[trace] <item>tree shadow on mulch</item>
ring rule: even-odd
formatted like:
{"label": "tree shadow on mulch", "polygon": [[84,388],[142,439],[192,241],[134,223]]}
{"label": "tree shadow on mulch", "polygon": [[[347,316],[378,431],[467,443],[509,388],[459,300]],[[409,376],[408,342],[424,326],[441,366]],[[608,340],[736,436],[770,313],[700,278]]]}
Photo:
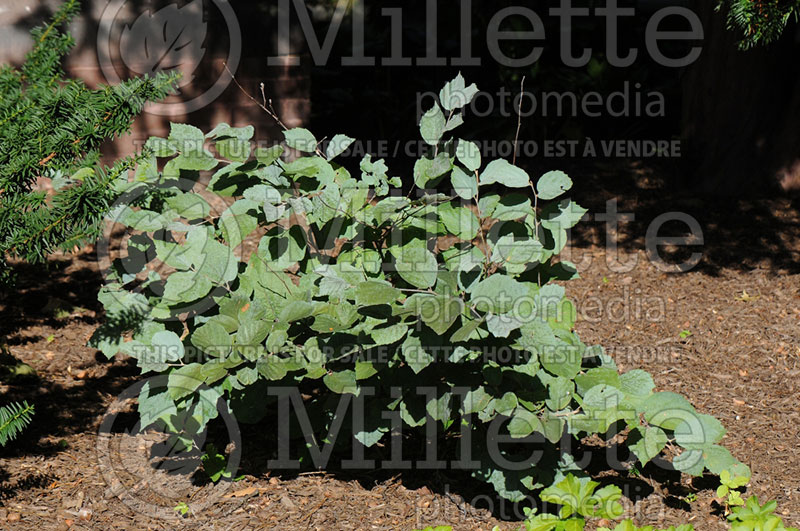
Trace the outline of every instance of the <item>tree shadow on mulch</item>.
{"label": "tree shadow on mulch", "polygon": [[0,469],[0,500],[5,500],[13,498],[23,491],[45,487],[53,482],[56,478],[53,474],[48,474],[32,473],[21,479],[8,483],[9,476]]}
{"label": "tree shadow on mulch", "polygon": [[[96,298],[103,279],[97,270],[92,254],[86,251],[73,257],[55,257],[42,264],[16,263],[12,264],[12,273],[16,280],[12,286],[6,287],[0,293],[0,336],[9,346],[31,341],[29,336],[22,337],[17,333],[32,326],[67,327],[70,323],[57,316],[59,310],[68,311],[70,307],[84,309],[96,312],[103,308]],[[90,316],[78,316],[81,321],[93,325],[97,320]]]}
{"label": "tree shadow on mulch", "polygon": [[[394,459],[388,441],[386,446],[374,447],[365,450],[364,459],[376,461],[374,468],[358,470],[342,467],[342,460],[354,458],[347,444],[337,444],[324,471],[326,475],[344,482],[355,482],[367,490],[390,481],[399,483],[410,490],[426,489],[432,493],[447,497],[460,507],[487,510],[497,519],[507,521],[518,521],[525,518],[524,508],[535,508],[540,512],[556,512],[557,506],[541,501],[538,489],[519,502],[512,502],[499,496],[491,485],[472,476],[470,470],[462,470],[448,465],[439,469],[412,468],[400,470],[381,467],[381,463]],[[687,512],[691,510],[684,497],[695,490],[681,483],[681,475],[666,459],[655,460],[639,471],[629,468],[634,460],[627,449],[617,444],[609,437],[608,441],[570,442],[569,452],[580,460],[586,471],[600,486],[615,485],[621,489],[624,497],[635,504],[657,491],[665,496],[668,506]],[[309,466],[295,470],[275,470],[267,464],[278,456],[276,418],[270,416],[258,424],[241,426],[243,446],[241,472],[255,476],[274,476],[284,482],[315,471]],[[403,459],[417,464],[426,460],[426,438],[425,429],[403,431]],[[439,439],[438,458],[447,463],[460,458],[458,439]],[[294,459],[306,441],[294,440],[290,450]],[[218,431],[215,435],[223,442],[226,435]]]}
{"label": "tree shadow on mulch", "polygon": [[694,193],[690,184],[675,185],[682,182],[680,169],[675,163],[625,160],[594,163],[558,160],[554,167],[552,161],[548,160],[527,168],[532,176],[554,169],[562,169],[570,175],[575,183],[572,194],[578,203],[589,210],[589,215],[571,231],[571,245],[578,249],[605,245],[614,236],[607,235],[607,223],[595,215],[610,212],[608,201],[615,201],[618,214],[626,214],[628,221],[620,219],[618,231],[613,239],[620,251],[628,253],[644,250],[649,229],[659,228],[658,237],[691,237],[691,230],[684,221],[668,221],[660,226],[658,217],[677,212],[682,219],[696,220],[702,233],[702,241],[695,245],[685,245],[674,248],[659,247],[659,253],[667,266],[684,262],[694,253],[702,252],[702,258],[693,270],[716,276],[726,269],[740,271],[766,269],[773,273],[800,274],[800,197],[778,193],[738,198],[701,196]]}
{"label": "tree shadow on mulch", "polygon": [[[51,374],[49,368],[32,378],[7,382],[3,402],[25,400],[36,407],[34,420],[19,437],[5,448],[5,455],[53,455],[61,450],[57,440],[73,434],[95,431],[110,396],[116,396],[138,378],[140,372],[132,361],[108,361],[99,353],[87,359],[84,334],[87,328],[98,323],[101,310],[97,294],[102,281],[90,253],[85,252],[71,259],[56,259],[44,264],[14,264],[14,271],[17,281],[0,300],[0,342],[12,347],[29,346],[43,340],[44,333],[53,332],[65,336],[48,347],[55,373]],[[102,370],[86,372],[79,377],[66,377],[70,372],[77,373],[86,366],[102,365]],[[60,318],[58,311],[65,312]]]}

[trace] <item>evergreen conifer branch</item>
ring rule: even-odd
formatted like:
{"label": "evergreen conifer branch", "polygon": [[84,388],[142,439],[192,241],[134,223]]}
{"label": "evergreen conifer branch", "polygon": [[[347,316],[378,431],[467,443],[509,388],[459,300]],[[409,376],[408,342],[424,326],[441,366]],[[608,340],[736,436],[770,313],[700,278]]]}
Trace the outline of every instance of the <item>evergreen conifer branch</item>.
{"label": "evergreen conifer branch", "polygon": [[34,407],[23,400],[22,404],[14,403],[0,407],[0,446],[4,446],[11,440],[15,439],[24,428],[31,422],[34,412]]}
{"label": "evergreen conifer branch", "polygon": [[[100,223],[115,199],[115,179],[127,180],[127,171],[133,167],[138,157],[123,160],[108,168],[99,165],[101,144],[129,132],[134,117],[142,112],[147,102],[161,100],[174,91],[177,74],[160,74],[127,80],[115,85],[90,89],[80,80],[66,77],[62,68],[63,59],[75,44],[74,39],[63,30],[80,11],[79,0],[66,0],[48,23],[31,31],[35,44],[18,70],[8,66],[0,67],[0,281],[8,279],[9,273],[4,260],[12,256],[31,261],[43,261],[48,254],[60,248],[68,249],[97,235]],[[52,196],[34,189],[37,181],[54,179],[61,179],[62,186],[56,188]],[[68,177],[85,168],[90,169],[81,180],[70,182]]]}
{"label": "evergreen conifer branch", "polygon": [[742,37],[738,44],[741,49],[746,50],[759,45],[767,45],[775,41],[781,36],[787,25],[792,19],[797,20],[800,13],[800,0],[719,0],[718,9],[725,11],[728,29],[739,33]]}

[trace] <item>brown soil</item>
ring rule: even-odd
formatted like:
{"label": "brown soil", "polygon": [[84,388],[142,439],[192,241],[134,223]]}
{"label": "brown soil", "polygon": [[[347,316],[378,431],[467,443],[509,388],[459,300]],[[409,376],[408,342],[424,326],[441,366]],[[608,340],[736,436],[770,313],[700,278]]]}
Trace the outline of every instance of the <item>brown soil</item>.
{"label": "brown soil", "polygon": [[[585,342],[603,344],[624,370],[643,368],[652,373],[659,389],[685,393],[700,411],[715,415],[729,428],[723,444],[754,470],[747,493],[778,500],[778,510],[787,525],[800,525],[800,297],[798,213],[788,199],[742,201],[730,206],[690,201],[665,205],[649,175],[633,171],[639,191],[620,201],[619,211],[637,212],[637,220],[620,233],[621,251],[639,259],[635,269],[615,272],[607,266],[600,224],[590,223],[576,236],[571,259],[580,264],[582,277],[567,287],[583,316],[577,328]],[[516,529],[519,524],[498,519],[513,516],[487,512],[483,497],[472,505],[446,487],[462,481],[443,471],[414,476],[310,474],[279,478],[248,467],[248,455],[244,455],[243,478],[220,493],[213,485],[145,467],[152,437],[115,434],[112,441],[127,449],[125,466],[132,476],[110,480],[101,471],[97,431],[106,409],[122,391],[137,380],[138,370],[127,360],[108,360],[84,344],[102,317],[95,296],[101,280],[92,253],[53,258],[48,269],[19,265],[20,290],[1,304],[0,334],[15,357],[35,368],[39,381],[0,386],[3,401],[25,399],[37,406],[35,420],[19,439],[3,450],[0,462],[0,529],[404,529],[447,524],[457,529]],[[689,521],[700,531],[726,528],[713,501],[715,479],[662,474],[647,468],[639,479],[612,472],[607,480],[634,487],[638,494],[626,502],[627,513],[641,524],[669,525]],[[685,210],[696,216],[705,232],[704,260],[693,271],[682,274],[661,273],[640,250],[646,225],[655,215],[670,210]],[[206,498],[209,506],[197,514],[167,520],[136,510],[115,495],[120,484],[145,481],[152,495],[175,501],[175,493],[189,493],[188,504]],[[598,185],[582,203],[596,211],[613,195]]]}

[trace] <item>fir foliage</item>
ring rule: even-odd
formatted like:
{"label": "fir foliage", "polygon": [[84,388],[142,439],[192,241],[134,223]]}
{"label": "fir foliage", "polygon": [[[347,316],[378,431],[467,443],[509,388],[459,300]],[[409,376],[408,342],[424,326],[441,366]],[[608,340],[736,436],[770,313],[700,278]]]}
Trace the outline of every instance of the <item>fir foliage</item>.
{"label": "fir foliage", "polygon": [[11,440],[15,439],[19,434],[31,421],[34,411],[34,407],[23,401],[22,404],[14,403],[0,407],[0,445],[4,446]]}
{"label": "fir foliage", "polygon": [[[9,279],[5,259],[18,257],[31,262],[43,261],[48,254],[60,248],[68,250],[95,237],[102,219],[115,197],[114,187],[110,186],[115,179],[126,176],[135,159],[121,160],[108,169],[99,163],[101,144],[129,131],[133,120],[143,109],[145,102],[161,100],[172,92],[176,75],[166,74],[131,79],[114,86],[102,86],[92,91],[81,80],[67,78],[61,66],[64,57],[74,45],[74,39],[63,30],[80,10],[78,0],[67,0],[58,10],[48,24],[32,31],[34,46],[19,70],[6,65],[0,67],[0,281]],[[51,180],[55,195],[33,189],[36,181],[42,178]]]}
{"label": "fir foliage", "polygon": [[787,25],[792,19],[797,20],[800,13],[800,0],[721,0],[718,7],[726,12],[728,29],[740,33],[742,37],[739,43],[740,48],[744,50],[760,45],[767,45],[775,41],[780,37]]}

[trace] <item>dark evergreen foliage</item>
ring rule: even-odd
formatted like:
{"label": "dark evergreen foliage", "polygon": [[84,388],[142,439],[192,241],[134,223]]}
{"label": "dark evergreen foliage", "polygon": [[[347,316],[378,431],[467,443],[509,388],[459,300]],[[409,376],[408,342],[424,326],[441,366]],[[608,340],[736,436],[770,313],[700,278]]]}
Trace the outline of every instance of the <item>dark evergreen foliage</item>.
{"label": "dark evergreen foliage", "polygon": [[[48,254],[60,248],[67,250],[95,238],[101,220],[115,197],[114,179],[124,175],[136,160],[121,160],[109,168],[101,166],[99,147],[106,141],[128,132],[134,119],[143,109],[145,102],[161,100],[172,91],[176,76],[165,74],[128,80],[116,86],[104,86],[92,91],[80,80],[66,78],[61,66],[62,61],[75,42],[63,29],[79,11],[78,0],[67,0],[54,15],[50,23],[31,31],[35,43],[21,69],[0,66],[0,280],[8,280],[8,269],[4,262],[10,257],[19,257],[28,261],[43,261]],[[55,195],[33,190],[37,178],[51,179]]]}
{"label": "dark evergreen foliage", "polygon": [[4,446],[11,440],[15,439],[19,434],[31,421],[34,411],[34,406],[30,405],[26,402],[20,403],[14,403],[0,407],[0,446]]}
{"label": "dark evergreen foliage", "polygon": [[742,38],[739,44],[741,49],[748,49],[758,45],[770,44],[779,38],[786,26],[793,18],[797,20],[800,10],[800,0],[726,0],[720,2],[720,8],[725,8],[729,29],[742,33]]}

